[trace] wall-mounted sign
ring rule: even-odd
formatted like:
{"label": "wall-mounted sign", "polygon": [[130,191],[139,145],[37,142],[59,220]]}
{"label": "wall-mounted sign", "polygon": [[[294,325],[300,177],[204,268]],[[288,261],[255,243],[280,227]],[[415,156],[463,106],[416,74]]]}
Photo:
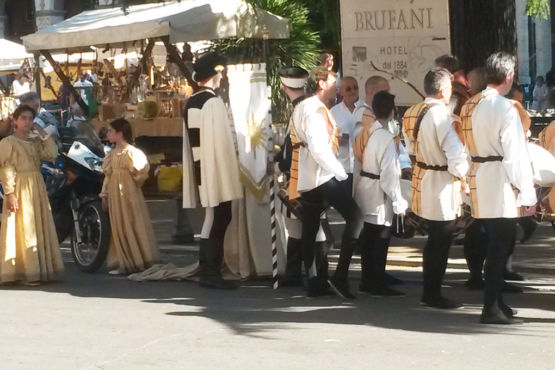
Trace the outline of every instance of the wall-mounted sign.
{"label": "wall-mounted sign", "polygon": [[361,97],[364,93],[364,84],[367,78],[373,75],[383,75],[389,79],[392,93],[396,95],[396,104],[401,105],[411,105],[421,100],[418,94],[405,84],[390,77],[375,71],[371,63],[377,67],[410,81],[423,93],[423,76],[433,65],[435,58],[441,55],[450,53],[449,18],[448,0],[341,0],[342,61],[343,60],[342,76],[354,76],[359,82]]}

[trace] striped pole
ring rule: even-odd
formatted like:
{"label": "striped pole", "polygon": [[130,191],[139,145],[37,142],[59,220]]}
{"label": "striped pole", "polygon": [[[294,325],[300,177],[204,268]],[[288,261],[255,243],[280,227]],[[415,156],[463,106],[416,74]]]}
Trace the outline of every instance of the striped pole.
{"label": "striped pole", "polygon": [[274,189],[275,183],[275,174],[273,174],[269,184],[270,192],[270,210],[271,232],[271,237],[272,259],[272,265],[273,287],[274,290],[279,287],[278,276],[278,260],[276,238],[277,240],[276,229],[275,201],[275,193]]}

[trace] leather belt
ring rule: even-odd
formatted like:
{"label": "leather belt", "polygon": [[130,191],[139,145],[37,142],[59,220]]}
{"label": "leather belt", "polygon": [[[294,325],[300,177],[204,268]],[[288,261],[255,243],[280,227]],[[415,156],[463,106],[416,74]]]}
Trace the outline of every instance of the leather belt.
{"label": "leather belt", "polygon": [[297,143],[293,145],[292,144],[292,149],[297,149],[302,147],[306,147],[306,144],[303,142],[299,142]]}
{"label": "leather belt", "polygon": [[503,160],[503,156],[495,156],[481,157],[475,156],[477,157],[472,156],[474,157],[471,157],[471,161],[477,163],[494,162]]}
{"label": "leather belt", "polygon": [[417,164],[417,166],[423,169],[429,170],[440,171],[446,171],[448,170],[448,166],[446,165],[440,166],[442,165],[429,165],[419,161],[415,163]]}
{"label": "leather belt", "polygon": [[379,180],[380,178],[380,176],[367,172],[361,170],[360,173],[361,176],[373,179]]}

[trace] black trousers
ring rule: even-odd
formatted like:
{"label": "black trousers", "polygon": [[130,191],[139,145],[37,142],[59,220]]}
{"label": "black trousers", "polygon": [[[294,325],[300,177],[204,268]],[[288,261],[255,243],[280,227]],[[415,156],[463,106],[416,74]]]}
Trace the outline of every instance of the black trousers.
{"label": "black trousers", "polygon": [[[284,276],[290,279],[302,279],[302,266],[303,262],[302,255],[302,240],[291,237],[289,237],[287,241],[287,254],[286,270]],[[315,260],[317,276],[327,280],[328,276],[328,270],[329,266],[328,259],[328,254],[330,247],[329,241],[315,242]]]}
{"label": "black trousers", "polygon": [[199,264],[201,268],[201,272],[204,276],[221,275],[220,269],[223,262],[224,252],[224,241],[225,233],[232,218],[231,201],[221,203],[214,208],[214,219],[208,239],[204,240],[201,239],[201,244],[199,252]]}
{"label": "black trousers", "polygon": [[454,232],[456,229],[456,224],[455,220],[449,221],[434,221],[428,220],[429,229],[428,232],[428,239],[423,252],[423,277],[424,283],[422,300],[432,300],[441,297],[441,286],[447,265],[449,250],[454,238]]}
{"label": "black trousers", "polygon": [[[471,276],[474,279],[481,279],[487,252],[489,238],[482,219],[476,219],[466,231],[464,239],[464,253]],[[529,222],[529,218],[520,218],[515,220],[515,226],[514,237],[509,248],[508,255],[507,257],[513,254],[516,242],[516,222]]]}
{"label": "black trousers", "polygon": [[488,237],[482,222],[479,219],[475,219],[473,223],[466,229],[464,238],[463,247],[464,253],[468,268],[472,279],[482,280],[482,275],[483,267],[487,251]]}
{"label": "black trousers", "polygon": [[488,236],[488,241],[485,268],[484,270],[485,274],[484,307],[489,308],[499,305],[502,300],[502,289],[504,282],[503,275],[507,258],[511,249],[514,245],[517,218],[496,218],[492,219],[480,219]]}
{"label": "black trousers", "polygon": [[384,286],[384,280],[387,258],[387,254],[391,237],[391,226],[376,225],[365,222],[359,238],[361,254],[361,260],[362,272],[361,285],[371,288],[380,288]]}
{"label": "black trousers", "polygon": [[309,279],[314,259],[315,241],[320,222],[320,216],[323,211],[331,205],[339,212],[346,222],[346,226],[343,233],[339,260],[336,272],[336,277],[347,279],[349,267],[353,252],[358,241],[358,237],[362,226],[362,216],[360,210],[350,194],[346,190],[344,186],[334,178],[314,189],[302,193],[300,200],[302,205],[302,256]]}

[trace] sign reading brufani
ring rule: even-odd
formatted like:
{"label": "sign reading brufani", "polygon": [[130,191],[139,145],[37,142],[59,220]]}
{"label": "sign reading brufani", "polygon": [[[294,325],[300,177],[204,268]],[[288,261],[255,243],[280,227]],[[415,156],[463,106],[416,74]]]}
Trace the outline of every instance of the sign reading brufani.
{"label": "sign reading brufani", "polygon": [[[371,64],[411,82],[423,92],[423,76],[431,68],[436,57],[450,52],[448,0],[341,0],[342,53],[343,65],[342,76],[354,76],[359,82],[362,97],[364,93],[363,84],[369,76],[382,74],[375,71]],[[390,79],[391,91],[397,96],[396,101],[398,105],[411,105],[422,99],[408,86],[397,80],[391,80],[391,76],[383,75]]]}

